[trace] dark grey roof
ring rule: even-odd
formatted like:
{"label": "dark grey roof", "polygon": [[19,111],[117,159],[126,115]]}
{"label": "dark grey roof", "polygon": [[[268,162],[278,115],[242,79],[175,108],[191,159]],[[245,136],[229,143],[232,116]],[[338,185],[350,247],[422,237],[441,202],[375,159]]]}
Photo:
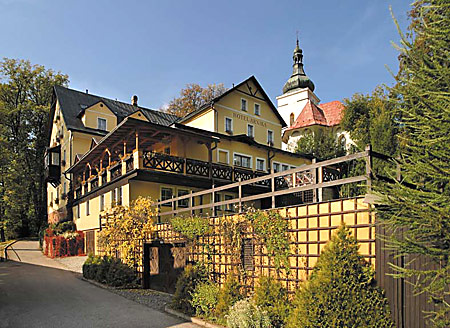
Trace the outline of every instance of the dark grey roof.
{"label": "dark grey roof", "polygon": [[[100,132],[101,131],[89,128],[84,126],[80,118],[80,113],[89,107],[100,101],[104,102],[107,107],[118,117],[118,123],[124,119],[127,116],[140,109],[150,122],[166,126],[168,126],[178,119],[176,116],[158,111],[114,100],[59,86],[55,86],[54,89],[56,97],[59,101],[64,121],[68,129],[71,129],[92,134]],[[103,131],[101,134],[105,134]]]}

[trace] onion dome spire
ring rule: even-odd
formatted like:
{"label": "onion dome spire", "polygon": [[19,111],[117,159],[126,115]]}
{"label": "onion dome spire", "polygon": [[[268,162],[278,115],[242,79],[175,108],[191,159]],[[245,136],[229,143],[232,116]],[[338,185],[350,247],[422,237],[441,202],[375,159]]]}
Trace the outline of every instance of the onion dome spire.
{"label": "onion dome spire", "polygon": [[304,71],[303,66],[303,55],[302,50],[299,46],[298,37],[296,43],[296,48],[294,49],[293,58],[293,72],[290,78],[285,84],[283,88],[283,94],[295,89],[308,88],[313,92],[315,87],[313,83]]}

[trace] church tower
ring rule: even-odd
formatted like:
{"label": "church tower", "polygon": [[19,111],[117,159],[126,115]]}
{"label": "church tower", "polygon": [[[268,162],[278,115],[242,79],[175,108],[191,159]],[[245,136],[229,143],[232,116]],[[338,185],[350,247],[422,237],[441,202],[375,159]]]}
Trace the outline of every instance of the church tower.
{"label": "church tower", "polygon": [[293,55],[293,72],[291,76],[285,84],[283,88],[283,94],[277,97],[277,106],[280,114],[288,125],[291,126],[300,114],[302,110],[309,101],[316,105],[318,104],[320,100],[313,92],[315,87],[313,82],[306,74],[304,70],[302,49],[299,46],[299,42],[297,38],[296,46]]}

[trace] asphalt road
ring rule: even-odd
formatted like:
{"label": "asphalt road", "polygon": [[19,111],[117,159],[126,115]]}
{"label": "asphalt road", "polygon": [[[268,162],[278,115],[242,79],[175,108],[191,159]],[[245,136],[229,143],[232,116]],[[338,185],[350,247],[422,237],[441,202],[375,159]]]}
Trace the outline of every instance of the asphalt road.
{"label": "asphalt road", "polygon": [[197,328],[195,324],[185,322],[166,314],[154,310],[81,280],[73,273],[63,269],[61,264],[44,256],[37,248],[37,242],[19,242],[13,245],[13,249],[8,252],[9,262],[0,262],[0,327],[96,327],[106,327]]}

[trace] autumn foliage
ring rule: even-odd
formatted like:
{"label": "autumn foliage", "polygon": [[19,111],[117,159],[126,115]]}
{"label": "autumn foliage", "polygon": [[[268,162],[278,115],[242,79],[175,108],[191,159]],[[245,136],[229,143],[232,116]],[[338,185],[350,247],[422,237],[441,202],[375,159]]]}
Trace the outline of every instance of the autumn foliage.
{"label": "autumn foliage", "polygon": [[106,255],[120,257],[123,262],[131,266],[136,267],[142,265],[141,247],[143,239],[150,239],[150,235],[154,230],[154,224],[153,219],[157,213],[153,205],[153,201],[147,197],[140,197],[131,202],[130,206],[117,205],[107,211],[102,217],[104,225],[98,236],[98,242],[100,247]]}

